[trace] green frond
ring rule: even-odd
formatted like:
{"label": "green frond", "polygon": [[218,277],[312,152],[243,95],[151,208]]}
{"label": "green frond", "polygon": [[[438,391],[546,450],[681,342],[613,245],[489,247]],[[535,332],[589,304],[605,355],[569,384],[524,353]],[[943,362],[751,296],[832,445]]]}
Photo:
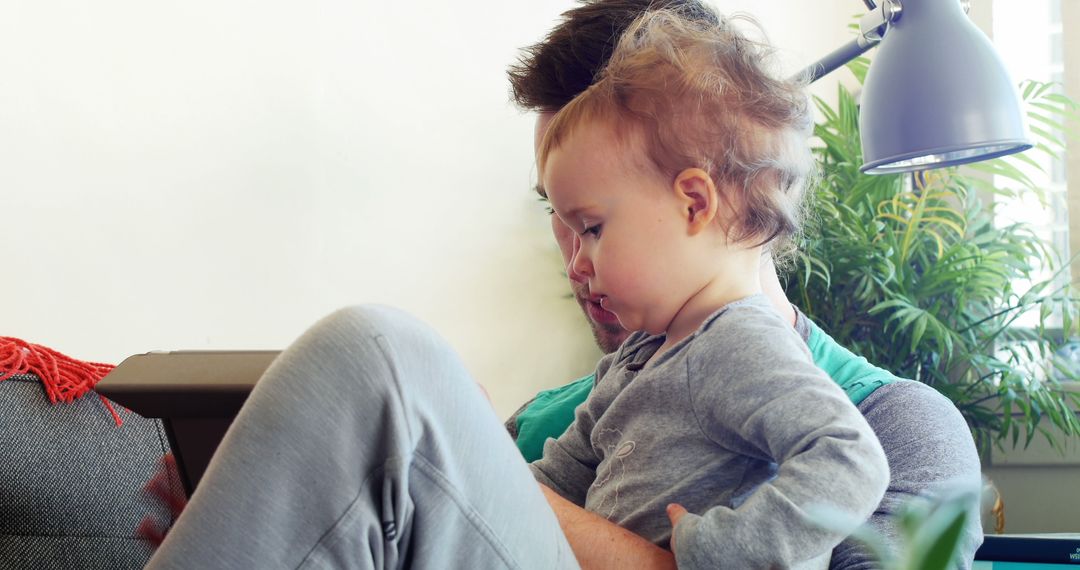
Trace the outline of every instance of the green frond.
{"label": "green frond", "polygon": [[[1080,333],[1080,294],[1068,281],[1068,264],[1028,224],[996,222],[997,214],[1007,212],[985,196],[1001,199],[1032,196],[1046,203],[1046,191],[1030,177],[1041,168],[1034,156],[1022,154],[916,175],[867,176],[857,171],[862,160],[858,129],[858,106],[848,90],[840,86],[835,107],[815,99],[821,120],[814,130],[821,145],[813,149],[823,173],[810,195],[810,212],[796,262],[785,278],[791,299],[840,343],[898,375],[928,383],[953,400],[970,425],[980,446],[1022,444],[1042,434],[1046,425],[1080,437],[1080,420],[1066,411],[1080,398],[1064,391],[1053,379],[1080,372],[1065,368],[1055,355],[1064,338]],[[1080,112],[1078,104],[1054,92],[1050,83],[1024,82],[1021,87],[1031,119],[1036,151],[1057,155],[1068,132],[1064,121]],[[1022,317],[1037,324],[1026,329],[1015,326]],[[1051,323],[1060,323],[1060,330],[1051,330]]]}

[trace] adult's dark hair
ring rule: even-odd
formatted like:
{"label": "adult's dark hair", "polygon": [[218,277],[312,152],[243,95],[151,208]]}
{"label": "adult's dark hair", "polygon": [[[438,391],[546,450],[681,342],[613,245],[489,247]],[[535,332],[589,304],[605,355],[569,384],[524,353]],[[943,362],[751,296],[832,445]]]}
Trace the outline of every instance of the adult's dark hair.
{"label": "adult's dark hair", "polygon": [[518,61],[508,69],[513,101],[523,109],[537,111],[556,111],[565,105],[591,85],[607,64],[615,46],[625,30],[646,11],[657,9],[671,10],[690,20],[718,23],[716,13],[699,0],[582,0],[581,5],[562,14],[562,20],[543,41],[523,49]]}

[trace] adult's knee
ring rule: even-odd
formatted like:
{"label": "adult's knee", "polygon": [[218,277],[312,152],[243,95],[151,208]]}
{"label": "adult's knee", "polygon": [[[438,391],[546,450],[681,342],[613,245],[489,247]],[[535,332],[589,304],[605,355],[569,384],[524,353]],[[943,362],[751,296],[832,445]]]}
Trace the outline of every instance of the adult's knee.
{"label": "adult's knee", "polygon": [[366,377],[385,374],[389,368],[379,338],[415,319],[400,311],[372,305],[362,305],[339,309],[315,323],[285,349],[260,381],[260,385],[267,384],[273,385],[275,390],[325,391],[332,392],[350,391]]}
{"label": "adult's knee", "polygon": [[314,325],[279,358],[289,363],[294,370],[299,366],[324,370],[321,382],[341,384],[337,388],[346,388],[358,383],[365,384],[374,381],[381,386],[387,378],[411,384],[437,381],[438,372],[461,369],[457,355],[431,327],[404,311],[391,307],[376,305],[359,305],[339,309]]}
{"label": "adult's knee", "polygon": [[475,391],[475,382],[468,373],[458,354],[440,334],[427,324],[406,312],[396,308],[377,305],[361,305],[341,309],[328,316],[319,326],[346,343],[341,349],[346,352],[355,342],[365,346],[371,345],[388,368],[398,388],[405,392],[420,392],[435,394],[459,390]]}
{"label": "adult's knee", "polygon": [[405,311],[391,307],[371,304],[345,307],[337,310],[322,319],[308,331],[308,335],[335,337],[342,337],[346,339],[372,338],[381,336],[390,337],[402,334],[411,334],[418,329],[427,329],[426,325]]}

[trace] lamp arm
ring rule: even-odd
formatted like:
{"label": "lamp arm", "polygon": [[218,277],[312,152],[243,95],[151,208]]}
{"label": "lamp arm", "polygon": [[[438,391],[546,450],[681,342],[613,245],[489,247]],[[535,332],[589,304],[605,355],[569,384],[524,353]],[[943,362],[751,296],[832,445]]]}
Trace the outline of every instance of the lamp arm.
{"label": "lamp arm", "polygon": [[859,36],[805,68],[791,79],[796,80],[806,78],[808,83],[812,83],[867,51],[881,41],[887,29],[888,25],[899,20],[902,10],[901,2],[897,0],[884,0],[860,19],[860,32]]}
{"label": "lamp arm", "polygon": [[807,67],[791,79],[798,80],[806,78],[807,83],[812,83],[869,50],[876,44],[863,41],[861,37],[852,40]]}

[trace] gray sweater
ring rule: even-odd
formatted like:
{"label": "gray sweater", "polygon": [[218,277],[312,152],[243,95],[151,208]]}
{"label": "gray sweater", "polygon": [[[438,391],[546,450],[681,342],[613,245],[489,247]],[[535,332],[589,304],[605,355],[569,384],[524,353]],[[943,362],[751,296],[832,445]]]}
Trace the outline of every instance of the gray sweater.
{"label": "gray sweater", "polygon": [[729,305],[711,315],[694,334],[650,361],[665,338],[637,332],[598,365],[596,386],[588,400],[577,410],[575,422],[560,439],[547,441],[542,459],[532,464],[534,475],[566,498],[664,547],[668,544],[672,531],[664,509],[669,502],[679,502],[691,512],[675,529],[675,552],[680,568],[825,567],[832,549],[845,535],[824,530],[806,521],[808,509],[822,504],[845,512],[855,520],[863,520],[874,511],[885,491],[889,474],[884,453],[866,422],[842,391],[812,363],[808,350],[796,332],[773,311],[764,296],[754,296]]}

